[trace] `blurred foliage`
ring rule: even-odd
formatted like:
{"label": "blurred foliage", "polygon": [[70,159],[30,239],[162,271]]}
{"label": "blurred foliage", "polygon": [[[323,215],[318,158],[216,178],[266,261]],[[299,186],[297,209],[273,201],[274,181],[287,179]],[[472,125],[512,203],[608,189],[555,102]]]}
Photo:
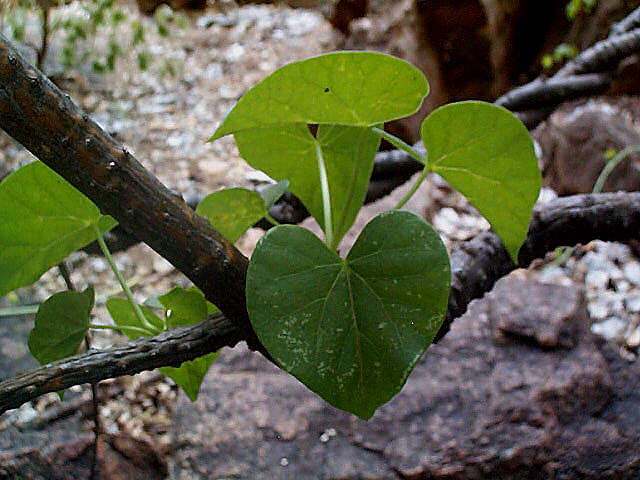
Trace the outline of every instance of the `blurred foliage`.
{"label": "blurred foliage", "polygon": [[562,43],[556,46],[552,54],[546,54],[542,57],[541,62],[543,69],[551,69],[554,65],[563,63],[567,60],[574,58],[578,54],[578,50],[573,44]]}
{"label": "blurred foliage", "polygon": [[[99,73],[114,71],[119,58],[133,59],[140,70],[147,70],[153,63],[154,57],[147,43],[147,37],[150,30],[156,30],[159,35],[166,38],[171,36],[173,29],[178,28],[185,29],[189,24],[189,18],[165,5],[157,9],[152,19],[139,19],[122,8],[116,0],[11,0],[0,0],[0,31],[14,41],[31,46],[37,50],[42,49],[53,35],[56,39],[56,60],[63,69],[67,70],[90,65],[94,72]],[[160,74],[175,74],[181,66],[175,59],[163,59],[159,67]],[[57,11],[49,11],[56,7],[65,7]],[[44,21],[48,21],[47,28],[44,28]],[[167,61],[172,67],[167,68]]]}
{"label": "blurred foliage", "polygon": [[597,0],[570,0],[566,6],[565,10],[567,19],[572,21],[581,13],[590,14],[593,10],[597,3]]}

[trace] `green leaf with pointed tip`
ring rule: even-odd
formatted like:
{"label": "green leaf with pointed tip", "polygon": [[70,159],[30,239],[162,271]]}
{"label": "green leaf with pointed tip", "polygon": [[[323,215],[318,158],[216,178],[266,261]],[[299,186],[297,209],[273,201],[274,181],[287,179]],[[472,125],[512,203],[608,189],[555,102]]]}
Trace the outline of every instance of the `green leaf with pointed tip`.
{"label": "green leaf with pointed tip", "polygon": [[277,70],[247,92],[226,117],[210,140],[215,140],[231,133],[278,124],[300,123],[305,124],[337,124],[365,127],[404,117],[417,111],[428,92],[428,84],[422,72],[405,61],[385,54],[370,52],[335,52],[289,64]]}
{"label": "green leaf with pointed tip", "polygon": [[332,405],[367,419],[382,405],[400,391],[412,369],[441,326],[447,307],[450,279],[449,259],[443,244],[435,231],[415,214],[397,210],[381,214],[366,226],[345,260],[341,259],[310,232],[299,227],[288,225],[274,227],[258,243],[250,262],[247,278],[247,306],[251,322],[261,342],[282,368],[291,373]]}
{"label": "green leaf with pointed tip", "polygon": [[432,112],[422,124],[421,132],[428,156],[428,168],[439,174],[449,183],[467,197],[470,202],[489,222],[494,230],[500,237],[516,263],[519,249],[526,237],[534,204],[538,198],[541,182],[541,178],[532,141],[526,128],[514,115],[504,108],[478,101],[468,101],[446,105]]}
{"label": "green leaf with pointed tip", "polygon": [[292,124],[243,131],[236,133],[235,138],[241,156],[253,167],[263,171],[272,178],[277,179],[287,178],[290,182],[290,189],[303,203],[322,228],[324,228],[323,206],[316,151],[316,145],[320,145],[327,173],[331,201],[333,229],[337,244],[353,223],[358,212],[364,202],[374,160],[381,139],[368,128],[333,125],[320,125],[317,132],[317,138],[313,138],[305,124]]}
{"label": "green leaf with pointed tip", "polygon": [[266,212],[263,199],[257,192],[241,188],[229,188],[212,193],[199,203],[196,209],[196,213],[207,217],[211,224],[226,238],[233,243],[249,228],[262,218]]}
{"label": "green leaf with pointed tip", "polygon": [[[171,291],[158,297],[159,302],[165,307],[167,315],[167,324],[169,328],[194,324],[203,320],[209,315],[218,310],[211,303],[206,301],[202,292],[194,287],[187,289],[175,286]],[[179,387],[183,389],[191,401],[196,400],[202,382],[208,370],[218,356],[218,352],[214,352],[190,361],[183,362],[180,367],[164,367],[157,369],[172,379]]]}
{"label": "green leaf with pointed tip", "polygon": [[[136,315],[128,300],[123,298],[111,297],[106,302],[106,307],[114,322],[119,327],[135,327],[147,330],[145,325],[141,324]],[[150,324],[154,326],[156,330],[147,334],[137,332],[123,328],[122,332],[128,337],[133,340],[141,336],[151,336],[162,332],[164,328],[164,322],[149,308],[140,304],[141,311]]]}
{"label": "green leaf with pointed tip", "polygon": [[118,223],[109,216],[103,216],[94,204],[57,174],[41,162],[37,161],[23,167],[6,177],[0,184],[0,237],[0,297],[16,288],[28,285],[38,280],[43,273],[63,260],[70,254],[95,240],[94,224],[104,233],[114,227]]}
{"label": "green leaf with pointed tip", "polygon": [[287,180],[283,180],[275,184],[270,185],[263,190],[260,194],[265,204],[265,208],[267,212],[279,199],[289,188],[290,182]]}
{"label": "green leaf with pointed tip", "polygon": [[180,287],[174,287],[171,291],[158,297],[159,302],[161,303],[167,312],[167,326],[170,328],[191,325],[199,322],[205,319],[209,314],[207,302],[202,292],[194,288],[187,289]]}
{"label": "green leaf with pointed tip", "polygon": [[35,325],[30,334],[28,342],[29,350],[41,365],[75,355],[85,337],[89,327],[90,314],[94,304],[94,291],[92,287],[88,287],[84,292],[67,291],[54,294],[41,304],[35,317]]}
{"label": "green leaf with pointed tip", "polygon": [[219,352],[213,352],[190,361],[183,362],[179,368],[171,367],[162,367],[157,369],[172,379],[186,394],[193,403],[196,400],[203,380],[207,372],[218,356]]}

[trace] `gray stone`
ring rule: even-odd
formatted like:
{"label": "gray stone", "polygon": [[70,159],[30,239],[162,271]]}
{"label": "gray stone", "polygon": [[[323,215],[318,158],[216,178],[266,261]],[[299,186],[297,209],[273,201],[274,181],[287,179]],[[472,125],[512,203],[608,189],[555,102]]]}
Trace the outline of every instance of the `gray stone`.
{"label": "gray stone", "polygon": [[345,479],[519,479],[622,478],[631,479],[640,476],[640,365],[622,360],[613,346],[590,334],[583,295],[578,289],[532,282],[511,276],[501,280],[484,300],[473,302],[467,314],[456,320],[445,338],[427,351],[400,394],[380,409],[368,423],[332,408],[293,379],[256,355],[239,349],[225,352],[205,381],[198,401],[192,405],[184,397],[179,401],[173,428],[176,449],[171,478],[302,480]]}
{"label": "gray stone", "polygon": [[630,282],[637,286],[640,286],[640,262],[634,261],[630,261],[624,265],[623,270],[625,276],[628,280]]}
{"label": "gray stone", "polygon": [[[598,177],[608,161],[604,154],[608,150],[619,151],[628,146],[640,143],[640,136],[621,114],[605,104],[591,103],[584,106],[568,106],[553,115],[550,120],[536,129],[533,136],[539,143],[543,151],[542,166],[544,185],[551,187],[560,195],[566,195],[591,192]],[[640,153],[630,155],[613,170],[604,184],[603,191],[634,191],[640,189]]]}

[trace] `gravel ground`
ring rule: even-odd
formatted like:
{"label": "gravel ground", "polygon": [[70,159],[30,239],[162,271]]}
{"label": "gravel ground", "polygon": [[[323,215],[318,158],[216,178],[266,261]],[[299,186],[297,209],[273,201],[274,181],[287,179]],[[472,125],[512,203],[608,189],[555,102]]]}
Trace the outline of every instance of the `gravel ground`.
{"label": "gravel ground", "polygon": [[[239,157],[231,139],[225,138],[212,144],[206,142],[218,123],[242,93],[280,65],[333,49],[340,40],[317,11],[270,6],[246,6],[238,9],[212,10],[190,18],[191,28],[174,31],[169,40],[156,35],[148,39],[154,55],[177,59],[177,75],[172,77],[152,68],[149,72],[140,72],[130,58],[120,60],[115,73],[99,77],[80,72],[67,73],[61,82],[75,100],[100,124],[133,152],[139,161],[169,187],[183,194],[208,193],[224,186],[254,186],[267,180],[263,174],[251,170]],[[545,282],[585,285],[594,332],[616,342],[625,358],[634,361],[640,340],[640,263],[630,248],[624,245],[593,242],[576,249],[566,261],[560,262],[551,254],[530,269],[530,274]],[[165,447],[169,445],[166,435],[176,394],[176,388],[152,372],[105,382],[100,387],[105,399],[100,410],[103,427],[110,432],[124,430]],[[430,177],[426,215],[441,234],[450,248],[489,227],[463,199],[435,177]],[[168,291],[173,285],[188,285],[187,280],[144,244],[115,255],[118,266],[132,285],[137,300]],[[72,278],[79,289],[90,283],[97,286],[96,322],[108,322],[103,299],[119,289],[105,261],[79,252],[71,258]],[[56,270],[51,270],[34,286],[19,292],[41,301],[65,287]],[[0,163],[12,167],[31,161],[31,156],[4,136],[0,141]],[[40,413],[55,404],[55,395],[49,395],[19,410]],[[240,242],[240,249],[249,254],[261,233],[252,229]],[[117,341],[116,337],[101,332],[94,336],[94,346],[100,348]],[[128,7],[129,16],[138,16],[136,8]],[[76,388],[88,398],[88,392],[82,387]],[[544,198],[553,197],[553,192],[544,192]]]}

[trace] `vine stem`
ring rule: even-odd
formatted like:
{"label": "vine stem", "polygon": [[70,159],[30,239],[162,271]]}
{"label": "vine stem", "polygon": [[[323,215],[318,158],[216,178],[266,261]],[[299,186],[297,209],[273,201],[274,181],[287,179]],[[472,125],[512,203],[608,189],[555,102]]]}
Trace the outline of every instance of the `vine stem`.
{"label": "vine stem", "polygon": [[129,331],[141,334],[145,336],[151,336],[157,334],[157,330],[151,331],[147,330],[143,328],[132,326],[121,326],[105,325],[90,323],[89,326],[90,329],[98,329],[111,330],[119,332],[124,332]]}
{"label": "vine stem", "polygon": [[420,152],[397,137],[389,133],[378,127],[370,127],[371,131],[379,135],[397,148],[404,151],[410,156],[419,162],[425,165],[421,175],[403,198],[398,203],[394,208],[399,209],[405,205],[415,193],[426,177],[429,172],[427,165],[427,155]]}
{"label": "vine stem", "polygon": [[415,193],[425,179],[428,173],[430,173],[428,169],[425,167],[422,172],[420,176],[405,195],[396,205],[393,209],[399,209],[403,207],[410,199]]}
{"label": "vine stem", "polygon": [[640,144],[635,144],[637,145],[632,145],[625,148],[619,152],[612,158],[608,162],[602,170],[593,188],[592,193],[600,193],[607,179],[611,173],[617,166],[621,162],[629,155],[640,151]]}
{"label": "vine stem", "polygon": [[94,224],[93,226],[96,236],[97,241],[103,253],[120,284],[128,300],[132,307],[138,321],[147,328],[152,331],[156,331],[153,325],[151,325],[142,312],[139,306],[134,299],[131,291],[117,267],[98,227]]}
{"label": "vine stem", "polygon": [[427,165],[427,156],[408,144],[399,138],[393,135],[378,127],[370,127],[371,131],[379,135],[390,143],[397,148],[406,152],[410,156],[422,164]]}
{"label": "vine stem", "polygon": [[325,165],[320,144],[316,142],[315,148],[321,187],[323,206],[325,234],[326,243],[331,250],[335,250],[337,246],[334,243],[334,239],[332,225],[332,221],[331,204],[328,179]]}

